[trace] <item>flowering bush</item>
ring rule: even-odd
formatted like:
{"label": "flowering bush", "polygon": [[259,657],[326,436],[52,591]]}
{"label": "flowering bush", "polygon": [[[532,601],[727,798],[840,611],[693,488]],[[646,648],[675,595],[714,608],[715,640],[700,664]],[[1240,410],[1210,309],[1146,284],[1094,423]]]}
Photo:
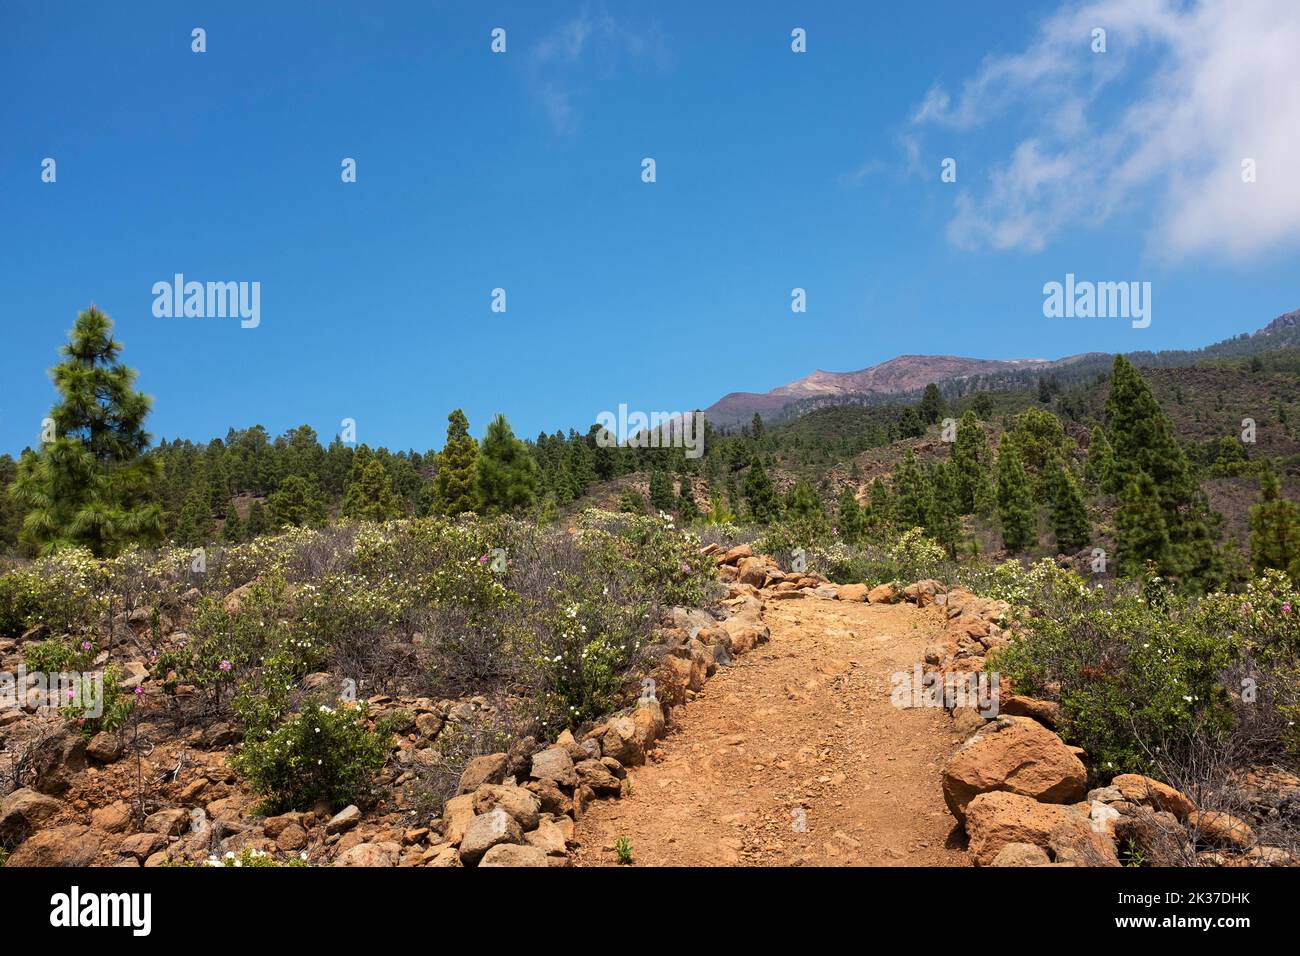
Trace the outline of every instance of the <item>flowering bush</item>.
{"label": "flowering bush", "polygon": [[63,718],[74,724],[86,738],[90,738],[101,732],[114,732],[126,721],[135,707],[136,692],[127,692],[121,685],[121,672],[117,666],[110,664],[105,669],[102,676],[101,700],[97,702],[86,699],[83,685],[82,699],[73,699],[60,711]]}
{"label": "flowering bush", "polygon": [[65,549],[50,557],[16,567],[0,575],[0,635],[18,635],[30,627],[45,623],[54,632],[76,631],[97,618],[104,608],[101,590],[106,578],[104,567],[85,549]]}
{"label": "flowering bush", "polygon": [[369,801],[374,795],[372,784],[375,774],[383,767],[392,737],[368,728],[364,705],[346,705],[335,709],[313,702],[261,740],[247,740],[232,762],[237,772],[246,777],[254,790],[264,796],[268,813],[305,810],[321,800],[338,809],[350,803]]}

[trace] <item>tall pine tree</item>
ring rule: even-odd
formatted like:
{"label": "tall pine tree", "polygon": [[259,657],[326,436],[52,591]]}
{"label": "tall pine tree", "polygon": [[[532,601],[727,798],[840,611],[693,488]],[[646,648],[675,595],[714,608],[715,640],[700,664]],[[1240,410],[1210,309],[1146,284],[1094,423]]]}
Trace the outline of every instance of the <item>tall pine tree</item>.
{"label": "tall pine tree", "polygon": [[474,510],[478,501],[477,486],[478,442],[468,433],[469,423],[462,409],[455,409],[448,417],[446,443],[437,457],[437,473],[435,479],[435,506],[439,512],[451,516]]}
{"label": "tall pine tree", "polygon": [[478,461],[477,481],[480,505],[484,514],[489,516],[523,511],[533,506],[537,499],[540,483],[540,470],[527,446],[515,436],[504,415],[498,414],[488,427]]}
{"label": "tall pine tree", "polygon": [[1280,483],[1269,459],[1265,458],[1261,481],[1260,501],[1250,510],[1250,542],[1252,566],[1256,572],[1273,569],[1287,572],[1295,582],[1300,583],[1300,511],[1294,503],[1282,497]]}
{"label": "tall pine tree", "polygon": [[112,321],[94,306],[78,315],[68,343],[62,349],[64,360],[50,372],[62,399],[51,410],[53,436],[38,452],[26,454],[20,463],[13,491],[26,512],[21,533],[26,543],[45,554],[64,546],[84,546],[99,556],[115,554],[128,543],[153,543],[163,538],[163,510],[150,499],[162,474],[160,459],[145,453],[151,439],[143,426],[151,406],[150,398],[134,390],[136,372],[119,361],[122,344],[112,338]]}
{"label": "tall pine tree", "polygon": [[1001,524],[1004,544],[1011,552],[1019,552],[1037,543],[1037,516],[1031,487],[1017,444],[1009,433],[1004,433],[1000,441],[996,463],[998,516]]}

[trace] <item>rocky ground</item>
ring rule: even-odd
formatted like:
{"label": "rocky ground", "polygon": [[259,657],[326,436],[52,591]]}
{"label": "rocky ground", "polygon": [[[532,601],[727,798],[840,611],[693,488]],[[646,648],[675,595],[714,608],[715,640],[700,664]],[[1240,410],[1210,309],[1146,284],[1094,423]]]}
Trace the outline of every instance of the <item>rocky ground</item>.
{"label": "rocky ground", "polygon": [[[1257,836],[1258,821],[1300,806],[1300,780],[1260,770],[1241,781],[1248,809],[1235,814],[1203,807],[1161,782],[1129,774],[1090,790],[1089,756],[1056,735],[1058,705],[1003,692],[996,718],[968,706],[895,706],[896,677],[920,667],[950,678],[979,672],[987,653],[1014,638],[1005,605],[927,580],[899,587],[833,586],[817,575],[782,571],[770,558],[709,546],[703,553],[717,562],[729,596],[712,612],[677,607],[665,616],[660,633],[666,652],[632,705],[576,736],[567,731],[550,744],[527,738],[467,761],[439,815],[420,811],[414,788],[434,766],[440,736],[492,723],[496,708],[486,700],[371,697],[374,714],[407,716],[385,771],[385,798],[369,808],[313,808],[269,818],[256,813],[256,800],[229,767],[239,736],[228,724],[177,724],[141,662],[127,662],[128,681],[145,687],[139,718],[122,734],[83,739],[53,713],[10,710],[0,715],[0,745],[21,785],[0,800],[0,845],[13,848],[6,866],[151,866],[201,863],[252,852],[274,860],[338,866],[799,865],[1117,865],[1128,862],[1224,865],[1291,865],[1295,858]],[[0,641],[0,664],[17,666],[20,644]]]}

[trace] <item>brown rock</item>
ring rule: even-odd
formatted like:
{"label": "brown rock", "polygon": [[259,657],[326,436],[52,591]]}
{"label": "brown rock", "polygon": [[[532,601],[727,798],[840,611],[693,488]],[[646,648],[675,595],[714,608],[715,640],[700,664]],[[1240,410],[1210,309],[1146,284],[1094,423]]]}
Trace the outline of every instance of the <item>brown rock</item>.
{"label": "brown rock", "polygon": [[64,805],[59,799],[22,787],[0,800],[0,844],[16,844],[59,812]]}
{"label": "brown rock", "polygon": [[665,722],[662,708],[657,699],[639,701],[632,715],[634,730],[634,739],[643,752],[649,750],[665,733]]}
{"label": "brown rock", "polygon": [[538,826],[541,800],[535,794],[522,787],[488,784],[483,784],[472,794],[475,814],[485,814],[498,807],[506,811],[520,826],[523,831],[534,829]]}
{"label": "brown rock", "polygon": [[1026,843],[1009,843],[1002,847],[988,865],[994,867],[1016,867],[1039,866],[1047,864],[1051,862],[1046,851],[1037,845]]}
{"label": "brown rock", "polygon": [[70,787],[73,778],[86,767],[86,741],[80,734],[62,729],[55,734],[41,742],[34,751],[32,764],[35,776],[34,789],[48,795],[60,795]]}
{"label": "brown rock", "polygon": [[1032,719],[1020,717],[999,717],[966,741],[950,759],[943,773],[943,788],[946,804],[959,821],[964,820],[966,807],[977,794],[993,791],[1007,791],[1050,803],[1066,803],[1081,800],[1085,791],[1086,771],[1083,765],[1066,747],[1059,737]]}
{"label": "brown rock", "polygon": [[335,859],[333,867],[353,867],[384,868],[396,866],[401,854],[401,847],[393,842],[383,842],[379,843],[360,843],[346,850]]}
{"label": "brown rock", "polygon": [[1000,714],[1006,716],[1018,716],[1032,718],[1050,729],[1055,730],[1058,725],[1061,711],[1059,703],[1039,700],[1019,695],[1008,695],[1000,698],[998,708]]}
{"label": "brown rock", "polygon": [[308,835],[306,830],[300,825],[296,823],[291,823],[283,828],[275,838],[277,848],[284,852],[293,852],[305,848],[308,842]]}
{"label": "brown rock", "polygon": [[858,583],[859,584],[847,584],[838,586],[837,598],[842,601],[863,602],[867,602],[870,591],[867,585]]}
{"label": "brown rock", "polygon": [[1239,818],[1222,811],[1193,811],[1187,815],[1187,824],[1198,843],[1212,847],[1245,850],[1252,847],[1258,842],[1253,830],[1247,823]]}
{"label": "brown rock", "polygon": [[124,832],[130,825],[132,817],[132,809],[123,801],[119,800],[111,804],[94,810],[91,815],[91,823],[95,829],[113,833]]}
{"label": "brown rock", "polygon": [[1110,786],[1118,791],[1125,800],[1171,813],[1180,820],[1186,820],[1195,808],[1191,800],[1175,788],[1149,777],[1137,774],[1125,774],[1114,777]]}
{"label": "brown rock", "polygon": [[331,834],[344,832],[356,826],[360,822],[362,814],[357,806],[349,805],[331,818],[326,825],[326,833]]}
{"label": "brown rock", "polygon": [[508,844],[498,844],[487,851],[479,863],[479,867],[545,867],[550,866],[546,852],[539,847]]}
{"label": "brown rock", "polygon": [[605,733],[600,737],[601,751],[604,756],[613,758],[625,766],[638,766],[645,763],[644,751],[639,743],[636,725],[631,717],[621,716],[612,719],[607,723]]}
{"label": "brown rock", "polygon": [[32,866],[37,867],[78,867],[91,865],[103,848],[106,836],[98,831],[79,824],[72,824],[64,826],[42,830],[29,837],[11,854],[6,862],[6,867]]}
{"label": "brown rock", "polygon": [[1084,857],[1094,865],[1116,865],[1114,851],[1105,837],[1092,831],[1087,813],[1078,806],[1038,802],[1030,797],[1003,791],[978,793],[967,806],[965,827],[970,839],[969,848],[976,866],[991,865],[1001,851],[1010,844],[1023,843],[1039,847],[1059,857],[1062,852],[1074,856],[1073,863]]}
{"label": "brown rock", "polygon": [[[551,782],[559,786],[571,786],[577,781],[573,768],[573,757],[571,751],[564,746],[558,744],[532,754],[530,777],[534,780]],[[573,739],[570,733],[569,740]]]}
{"label": "brown rock", "polygon": [[507,753],[496,753],[472,758],[466,765],[459,782],[458,795],[472,791],[478,786],[485,783],[501,783],[505,777],[509,762]]}
{"label": "brown rock", "polygon": [[145,832],[130,836],[123,840],[119,847],[119,851],[123,854],[132,856],[141,861],[168,846],[168,839],[164,834],[153,832]]}
{"label": "brown rock", "polygon": [[110,763],[119,759],[123,751],[123,744],[116,733],[100,732],[93,737],[86,746],[86,755],[95,760],[102,763]]}
{"label": "brown rock", "polygon": [[871,589],[868,594],[868,599],[869,603],[882,603],[889,604],[896,603],[900,597],[900,593],[895,582],[886,582]]}
{"label": "brown rock", "polygon": [[522,840],[522,831],[517,821],[503,809],[498,807],[485,814],[477,816],[469,823],[460,844],[460,859],[467,865],[473,865],[479,861],[490,848],[502,844],[519,844]]}

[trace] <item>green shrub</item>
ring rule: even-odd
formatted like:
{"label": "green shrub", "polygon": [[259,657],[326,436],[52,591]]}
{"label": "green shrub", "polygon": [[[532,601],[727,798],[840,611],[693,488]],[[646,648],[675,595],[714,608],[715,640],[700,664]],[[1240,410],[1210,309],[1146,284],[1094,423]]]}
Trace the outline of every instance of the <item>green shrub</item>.
{"label": "green shrub", "polygon": [[0,636],[16,636],[39,624],[45,624],[56,633],[77,630],[94,620],[104,610],[99,589],[105,577],[103,566],[86,550],[68,549],[27,565],[16,567],[0,575]]}
{"label": "green shrub", "polygon": [[35,643],[28,643],[24,649],[24,664],[28,672],[41,672],[47,674],[78,672],[88,670],[95,656],[95,649],[93,643],[84,640],[80,641],[64,637],[56,637]]}
{"label": "green shrub", "polygon": [[233,760],[234,767],[265,800],[265,810],[271,814],[306,809],[323,800],[336,810],[351,803],[364,803],[373,798],[372,780],[385,763],[391,738],[368,729],[364,706],[340,706],[337,710],[314,702],[287,719],[280,727],[261,740],[246,741],[240,753]]}
{"label": "green shrub", "polygon": [[1238,657],[1238,643],[1231,635],[1206,628],[1190,606],[1154,601],[1149,594],[1113,593],[1088,588],[1071,572],[1061,572],[1058,581],[1030,583],[1027,587],[1036,588],[1034,614],[1023,621],[1024,633],[988,659],[986,669],[1010,680],[1017,692],[1042,697],[1060,697],[1063,737],[1085,749],[1104,774],[1151,771],[1156,761],[1197,736],[1225,734],[1232,724],[1232,703],[1224,684],[1224,674]]}
{"label": "green shrub", "polygon": [[[116,665],[110,664],[104,669],[102,677],[102,698],[97,707],[82,694],[82,698],[71,701],[61,709],[61,715],[76,726],[85,737],[90,738],[101,732],[114,732],[124,723],[134,709],[135,699],[134,692],[127,692],[121,685],[121,671]],[[91,710],[99,709],[99,716],[91,716]]]}

